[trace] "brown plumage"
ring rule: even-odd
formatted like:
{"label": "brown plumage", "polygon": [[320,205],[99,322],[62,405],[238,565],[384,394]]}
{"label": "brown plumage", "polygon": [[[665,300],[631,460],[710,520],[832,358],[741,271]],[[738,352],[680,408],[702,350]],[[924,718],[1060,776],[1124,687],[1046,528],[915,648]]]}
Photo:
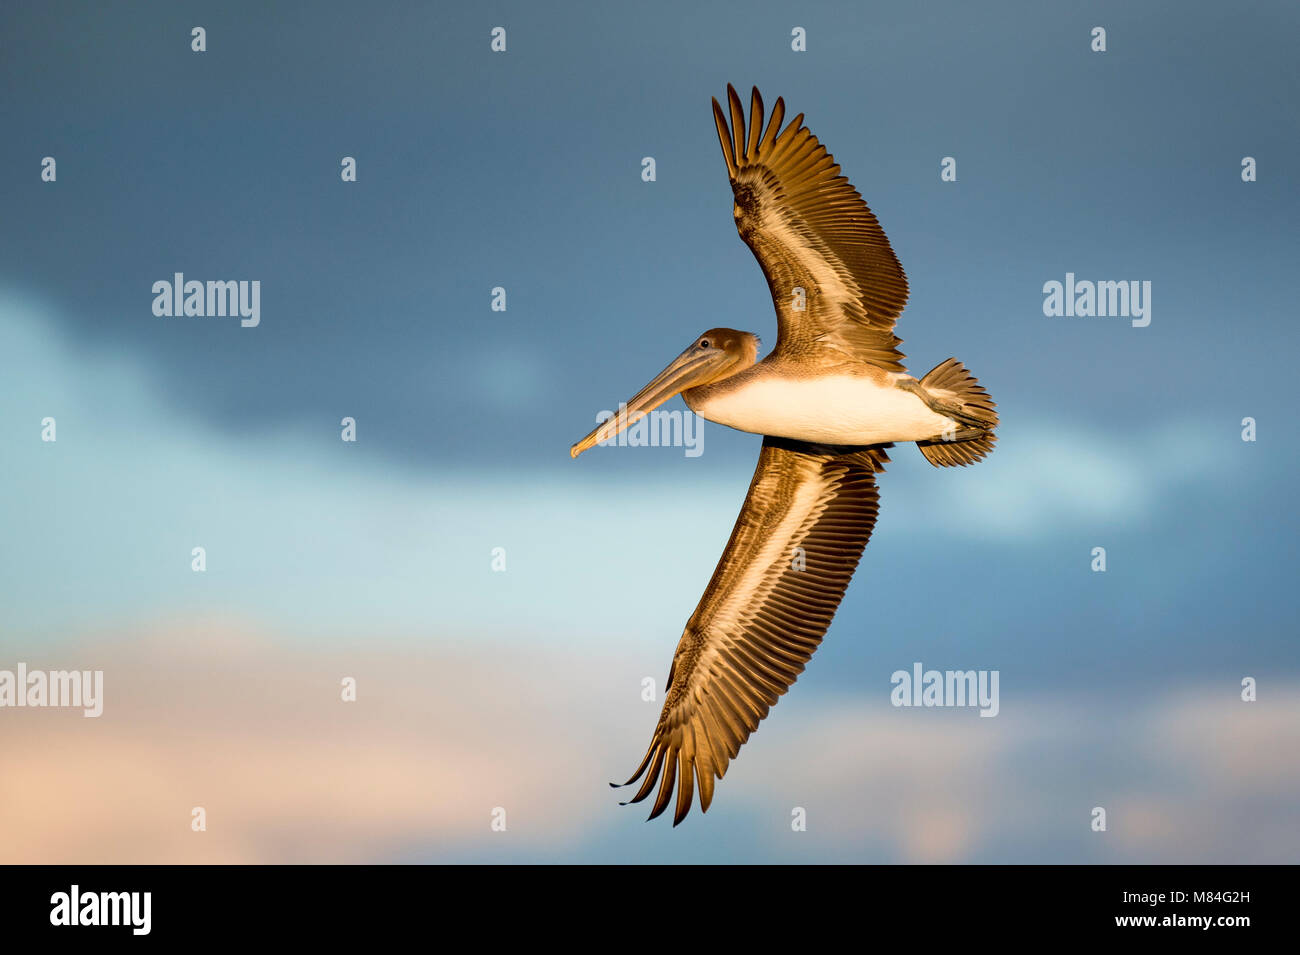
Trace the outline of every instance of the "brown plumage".
{"label": "brown plumage", "polygon": [[625,412],[600,424],[569,450],[576,457],[679,393],[698,415],[765,437],[754,476],[727,546],[674,654],[664,703],[645,758],[625,786],[640,782],[631,803],[654,796],[651,819],[674,805],[674,826],[688,814],[698,789],[702,811],[711,805],[715,784],[776,701],[791,687],[825,635],[874,528],[879,503],[875,477],[887,462],[886,449],[898,441],[916,441],[929,462],[944,467],[974,463],[992,450],[997,416],[988,394],[955,358],[944,362],[919,382],[905,372],[893,327],[908,298],[908,281],[875,217],[799,115],[782,130],[785,106],[779,98],[767,124],[760,94],[753,90],[749,126],[736,91],[728,85],[727,111],[714,99],[714,116],[731,185],[737,231],[754,253],[769,284],[779,321],[774,352],[757,362],[758,337],[725,327],[706,331],[627,403]]}
{"label": "brown plumage", "polygon": [[747,498],[712,578],[676,649],[664,705],[646,756],[627,784],[647,775],[631,802],[645,799],[658,781],[659,787],[650,819],[665,811],[677,786],[674,826],[687,816],[697,782],[703,811],[709,808],[715,784],[772,705],[788,690],[822,640],[864,550],[876,520],[878,495],[875,478],[888,459],[884,448],[834,449],[769,437],[764,442]]}
{"label": "brown plumage", "polygon": [[[802,123],[802,112],[780,131],[786,107],[779,97],[764,129],[764,107],[757,88],[753,89],[748,134],[739,95],[728,85],[731,126],[716,98],[712,109],[735,200],[733,209],[739,234],[754,253],[768,281],[778,317],[778,349],[804,351],[828,346],[889,371],[904,371],[893,327],[909,296],[906,276],[875,216],[817,138]],[[795,288],[805,290],[805,309],[795,308]]]}

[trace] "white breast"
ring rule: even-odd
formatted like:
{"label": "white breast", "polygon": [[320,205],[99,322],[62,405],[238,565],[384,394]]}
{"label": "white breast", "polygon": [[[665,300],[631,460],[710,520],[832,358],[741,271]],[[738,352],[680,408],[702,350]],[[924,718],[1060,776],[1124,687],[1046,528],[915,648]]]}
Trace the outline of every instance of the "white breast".
{"label": "white breast", "polygon": [[956,426],[951,419],[933,412],[917,396],[888,384],[883,386],[866,377],[844,376],[802,379],[772,376],[757,376],[743,386],[691,403],[693,410],[709,420],[748,432],[826,443],[859,445],[931,439]]}

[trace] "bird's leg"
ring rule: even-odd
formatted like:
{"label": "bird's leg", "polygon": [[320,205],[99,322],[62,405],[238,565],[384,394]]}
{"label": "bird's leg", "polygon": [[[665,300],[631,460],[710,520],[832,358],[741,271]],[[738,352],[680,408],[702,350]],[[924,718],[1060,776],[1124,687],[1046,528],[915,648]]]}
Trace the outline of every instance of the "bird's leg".
{"label": "bird's leg", "polygon": [[[936,413],[952,419],[960,424],[965,425],[975,431],[967,436],[973,437],[986,431],[985,423],[966,412],[964,403],[956,397],[946,397],[935,395],[926,390],[917,379],[909,377],[897,379],[894,386],[915,395]],[[954,440],[962,440],[965,438],[958,438]]]}
{"label": "bird's leg", "polygon": [[930,444],[934,443],[955,442],[969,440],[984,436],[989,432],[983,428],[964,428],[955,430],[943,432],[921,443]]}

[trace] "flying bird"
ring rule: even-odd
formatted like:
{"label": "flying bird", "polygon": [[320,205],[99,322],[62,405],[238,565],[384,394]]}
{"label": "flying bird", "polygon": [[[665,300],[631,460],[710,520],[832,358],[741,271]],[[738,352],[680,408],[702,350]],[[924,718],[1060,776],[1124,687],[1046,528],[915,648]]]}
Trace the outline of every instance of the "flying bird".
{"label": "flying bird", "polygon": [[909,295],[906,275],[873,213],[799,115],[782,128],[785,104],[778,98],[765,126],[761,94],[753,88],[748,128],[740,97],[728,84],[726,109],[713,99],[713,113],[734,199],[734,223],[766,276],[777,314],[778,338],[772,352],[759,362],[757,335],[724,327],[707,330],[610,418],[571,448],[572,457],[612,437],[678,393],[693,412],[711,421],[764,436],[752,483],[720,561],[674,652],[665,700],[646,755],[626,785],[645,779],[629,802],[641,802],[659,785],[649,819],[659,816],[675,798],[674,827],[687,816],[697,789],[702,812],[710,808],[715,786],[750,735],[804,669],[831,623],[875,524],[878,508],[877,475],[888,461],[886,449],[898,442],[914,442],[933,466],[963,466],[979,461],[993,449],[998,419],[992,399],[958,360],[950,358],[918,380],[907,374],[893,327]]}

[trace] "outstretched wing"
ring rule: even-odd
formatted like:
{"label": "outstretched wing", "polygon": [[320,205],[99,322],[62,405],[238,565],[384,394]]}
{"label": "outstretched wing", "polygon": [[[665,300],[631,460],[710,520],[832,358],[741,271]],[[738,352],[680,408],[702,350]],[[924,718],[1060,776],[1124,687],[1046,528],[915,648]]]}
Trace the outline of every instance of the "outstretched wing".
{"label": "outstretched wing", "polygon": [[780,131],[785,109],[782,98],[777,100],[769,123],[763,128],[764,108],[757,88],[753,89],[748,132],[740,99],[733,87],[728,85],[729,122],[717,100],[713,100],[714,115],[735,201],[733,209],[739,234],[753,251],[769,283],[778,316],[778,350],[826,345],[890,371],[904,371],[893,327],[909,296],[906,276],[876,218],[818,139],[802,126],[803,113]]}
{"label": "outstretched wing", "polygon": [[715,783],[778,698],[788,690],[822,640],[859,561],[876,521],[878,497],[875,476],[888,460],[883,446],[848,451],[766,436],[746,500],[716,570],[675,651],[664,705],[645,759],[625,786],[647,776],[631,802],[643,801],[660,781],[650,819],[663,812],[677,787],[674,826],[688,814],[697,780],[702,811],[711,803]]}

